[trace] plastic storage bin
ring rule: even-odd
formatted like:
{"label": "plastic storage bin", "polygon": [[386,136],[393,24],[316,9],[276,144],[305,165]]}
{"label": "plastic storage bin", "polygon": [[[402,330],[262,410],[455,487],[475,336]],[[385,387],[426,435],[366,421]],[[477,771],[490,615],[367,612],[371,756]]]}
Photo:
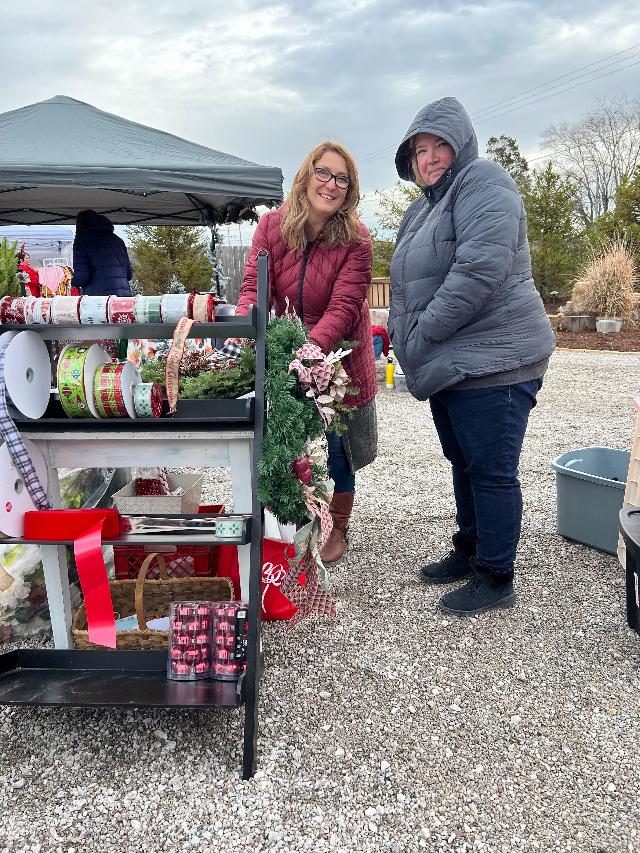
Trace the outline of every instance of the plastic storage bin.
{"label": "plastic storage bin", "polygon": [[616,554],[618,539],[618,516],[622,507],[630,456],[630,452],[602,447],[588,447],[571,451],[561,455],[551,462],[551,467],[556,473],[557,501],[557,530],[561,535],[612,554]]}

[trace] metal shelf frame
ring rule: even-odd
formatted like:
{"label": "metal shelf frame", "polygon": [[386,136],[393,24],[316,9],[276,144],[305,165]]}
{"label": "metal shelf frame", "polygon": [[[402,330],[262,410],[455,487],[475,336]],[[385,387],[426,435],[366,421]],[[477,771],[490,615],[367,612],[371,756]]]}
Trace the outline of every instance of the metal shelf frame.
{"label": "metal shelf frame", "polygon": [[[49,495],[53,506],[60,506],[58,467],[102,465],[112,467],[157,464],[173,467],[187,466],[216,467],[227,465],[231,468],[235,515],[248,515],[243,542],[238,548],[243,599],[248,599],[248,643],[246,671],[239,682],[172,682],[166,679],[166,652],[78,651],[71,648],[70,624],[71,618],[66,551],[62,543],[41,544],[56,649],[19,649],[0,655],[0,704],[91,706],[236,708],[244,705],[242,777],[249,780],[256,771],[260,674],[261,670],[260,631],[263,510],[257,491],[266,414],[265,395],[265,341],[269,290],[267,253],[258,254],[258,299],[246,318],[221,318],[212,323],[192,325],[190,337],[238,337],[256,340],[255,398],[252,425],[220,422],[193,424],[179,418],[159,420],[153,429],[138,429],[134,420],[110,430],[102,421],[99,428],[64,429],[64,423],[23,422],[19,424],[24,436],[33,440],[46,457],[49,474]],[[36,331],[46,340],[101,340],[109,337],[163,339],[171,338],[174,329],[169,324],[72,326],[0,326],[0,331]],[[141,544],[209,544],[221,541],[205,533],[195,534],[128,536],[117,541]]]}

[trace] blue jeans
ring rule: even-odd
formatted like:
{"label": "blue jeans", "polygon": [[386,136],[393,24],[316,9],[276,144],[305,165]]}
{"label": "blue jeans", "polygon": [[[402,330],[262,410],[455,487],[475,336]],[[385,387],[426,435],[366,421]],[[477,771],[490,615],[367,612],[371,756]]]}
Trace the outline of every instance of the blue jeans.
{"label": "blue jeans", "polygon": [[451,462],[458,529],[463,536],[476,543],[478,563],[497,573],[512,573],[520,534],[522,511],[522,500],[518,472],[519,459],[530,411],[536,404],[536,395],[542,385],[542,378],[516,384],[477,389],[441,391],[430,398],[431,411],[445,457]]}
{"label": "blue jeans", "polygon": [[328,451],[328,466],[329,474],[334,483],[334,491],[337,493],[351,493],[355,492],[355,476],[352,471],[342,440],[332,432],[327,432]]}
{"label": "blue jeans", "polygon": [[381,335],[373,335],[373,341],[374,359],[377,360],[382,355],[384,347],[384,343],[383,339]]}

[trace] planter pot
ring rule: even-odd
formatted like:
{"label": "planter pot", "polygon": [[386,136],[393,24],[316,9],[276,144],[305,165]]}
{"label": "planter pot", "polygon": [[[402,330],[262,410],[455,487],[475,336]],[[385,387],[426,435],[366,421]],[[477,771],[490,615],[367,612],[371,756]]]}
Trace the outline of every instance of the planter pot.
{"label": "planter pot", "polygon": [[592,315],[567,315],[564,320],[568,332],[575,332],[592,331],[596,329],[596,318]]}
{"label": "planter pot", "polygon": [[622,326],[622,319],[618,318],[598,318],[596,321],[596,328],[599,333],[620,333]]}

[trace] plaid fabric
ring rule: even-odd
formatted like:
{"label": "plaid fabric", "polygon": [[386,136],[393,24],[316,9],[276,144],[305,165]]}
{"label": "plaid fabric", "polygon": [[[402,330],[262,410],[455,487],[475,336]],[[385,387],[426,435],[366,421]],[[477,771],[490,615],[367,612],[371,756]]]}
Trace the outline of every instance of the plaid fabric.
{"label": "plaid fabric", "polygon": [[39,479],[19,432],[14,423],[8,411],[6,400],[5,369],[5,360],[7,344],[0,348],[0,435],[5,442],[13,463],[20,473],[28,491],[37,509],[44,510],[51,508],[45,491]]}

